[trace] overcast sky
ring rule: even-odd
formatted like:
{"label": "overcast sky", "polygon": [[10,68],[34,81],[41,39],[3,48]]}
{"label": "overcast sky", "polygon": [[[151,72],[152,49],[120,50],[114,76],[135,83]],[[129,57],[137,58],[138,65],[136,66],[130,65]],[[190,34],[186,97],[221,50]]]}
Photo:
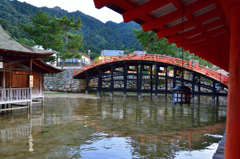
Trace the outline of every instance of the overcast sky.
{"label": "overcast sky", "polygon": [[117,23],[122,22],[123,20],[122,16],[119,14],[105,7],[101,9],[96,9],[94,4],[93,0],[19,0],[17,1],[25,2],[38,7],[42,7],[45,6],[49,8],[54,8],[52,7],[58,6],[63,9],[68,11],[69,12],[73,12],[78,10],[86,14],[94,17],[105,23],[105,22],[109,21],[113,21]]}

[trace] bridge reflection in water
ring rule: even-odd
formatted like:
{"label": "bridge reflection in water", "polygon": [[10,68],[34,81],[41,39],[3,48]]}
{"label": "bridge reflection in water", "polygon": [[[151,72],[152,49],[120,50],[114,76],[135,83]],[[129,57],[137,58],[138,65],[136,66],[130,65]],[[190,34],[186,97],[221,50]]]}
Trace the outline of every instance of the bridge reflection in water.
{"label": "bridge reflection in water", "polygon": [[[105,58],[102,60],[96,61],[92,64],[87,65],[80,69],[75,71],[74,79],[86,79],[86,94],[89,91],[96,91],[100,96],[100,92],[110,92],[110,96],[112,96],[114,92],[123,92],[125,97],[128,92],[136,92],[140,97],[142,93],[147,93],[154,94],[156,98],[158,94],[172,94],[172,89],[181,84],[182,76],[182,71],[184,71],[184,84],[191,89],[192,99],[196,96],[211,96],[215,101],[215,97],[223,96],[227,96],[228,86],[228,76],[227,76],[216,71],[189,61],[187,61],[176,58],[161,55],[141,54],[131,54],[125,55]],[[221,83],[224,88],[224,90],[218,92],[216,89],[217,83]]]}
{"label": "bridge reflection in water", "polygon": [[192,105],[192,107],[178,107],[164,101],[153,102],[146,98],[139,102],[135,99],[129,97],[125,102],[120,98],[115,98],[111,102],[108,97],[98,100],[72,99],[64,98],[49,99],[45,98],[45,107],[44,112],[35,109],[32,116],[28,119],[25,114],[21,115],[16,112],[13,117],[5,115],[1,117],[0,124],[1,124],[0,133],[0,150],[1,158],[7,157],[24,158],[28,157],[51,158],[96,158],[100,157],[105,158],[118,157],[133,158],[131,157],[142,158],[149,158],[160,157],[171,158],[176,157],[183,152],[187,152],[187,155],[191,154],[194,158],[195,152],[203,152],[202,155],[212,155],[216,149],[209,150],[209,146],[216,145],[220,139],[219,136],[223,134],[225,129],[226,106],[217,107],[213,111],[211,106],[205,105]]}

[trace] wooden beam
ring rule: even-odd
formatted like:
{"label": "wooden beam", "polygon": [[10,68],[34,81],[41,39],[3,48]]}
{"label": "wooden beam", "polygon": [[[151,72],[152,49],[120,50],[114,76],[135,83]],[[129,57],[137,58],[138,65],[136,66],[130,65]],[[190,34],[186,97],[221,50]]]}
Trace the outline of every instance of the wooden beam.
{"label": "wooden beam", "polygon": [[[229,71],[229,48],[224,48],[226,49],[218,50],[213,51],[215,52],[212,52],[208,53],[210,52],[195,51],[194,54],[200,57],[205,60],[210,62],[215,65],[222,68],[223,69],[227,71]],[[220,63],[220,59],[215,57],[219,57],[220,51],[222,55],[222,58],[221,56],[222,61],[226,61]]]}
{"label": "wooden beam", "polygon": [[193,52],[205,52],[203,53],[208,52],[212,52],[217,51],[223,49],[229,49],[230,47],[230,43],[226,44],[226,43],[225,41],[221,41],[218,43],[214,43],[214,44],[203,47],[196,48],[191,50]]}
{"label": "wooden beam", "polygon": [[166,0],[162,1],[156,0],[152,0],[150,1],[149,1],[139,6],[132,10],[130,10],[122,14],[124,19],[124,22],[128,22],[136,19],[143,15],[145,15],[159,8],[163,7],[163,6],[168,4],[171,3],[171,0]]}
{"label": "wooden beam", "polygon": [[[10,108],[0,109],[0,111],[5,111],[12,110],[16,110],[29,108],[29,106],[23,106],[15,108]],[[4,102],[4,104],[7,103],[11,103],[15,101],[7,101],[9,102]],[[31,100],[29,100],[24,100],[21,102],[27,102]],[[2,102],[1,104],[3,104]]]}
{"label": "wooden beam", "polygon": [[[223,14],[222,10],[215,10],[217,9],[213,10],[199,16],[189,20],[185,22],[184,23],[184,30],[189,28],[200,24],[206,21],[221,15]],[[161,38],[170,36],[176,33],[181,31],[182,29],[182,24],[177,24],[179,25],[175,25],[175,26],[164,29],[158,32],[157,33],[158,38]]]}
{"label": "wooden beam", "polygon": [[222,48],[220,49],[213,49],[204,51],[200,50],[194,50],[194,54],[206,59],[218,59],[219,55],[216,55],[221,52],[226,54],[226,56],[224,54],[224,57],[226,57],[229,55],[229,48]]}
{"label": "wooden beam", "polygon": [[27,69],[13,68],[3,68],[5,69],[0,68],[0,71],[29,71],[29,68]]}
{"label": "wooden beam", "polygon": [[[209,56],[213,55],[212,58],[218,59],[219,55],[215,54],[217,53],[230,51],[229,50],[229,48],[225,47],[220,47],[222,48],[218,48],[214,49],[214,48],[208,50],[207,48],[203,50],[194,50],[194,53],[198,53],[198,55],[204,56],[205,55]],[[226,60],[225,58],[223,61]]]}
{"label": "wooden beam", "polygon": [[95,7],[99,9],[112,3],[113,0],[94,0],[95,6]]}
{"label": "wooden beam", "polygon": [[18,60],[12,61],[14,60],[6,60],[5,58],[5,60],[7,63],[6,62],[4,66],[6,66],[17,63],[28,61],[30,59],[24,59]]}
{"label": "wooden beam", "polygon": [[[218,28],[214,30],[207,32],[202,33],[202,34],[192,38],[188,39],[187,39],[183,41],[184,45],[189,45],[196,42],[206,39],[210,38],[221,33],[227,32],[229,31],[228,29],[224,27],[219,27],[221,28]],[[177,47],[182,47],[182,41],[180,41],[176,43]]]}
{"label": "wooden beam", "polygon": [[129,3],[124,0],[115,0],[114,3],[114,4],[123,9],[127,11],[130,10],[131,10],[135,8],[132,4]]}
{"label": "wooden beam", "polygon": [[4,66],[5,67],[9,65],[13,64],[20,67],[27,69],[29,69],[29,67],[21,63],[22,62],[28,61],[30,59],[17,60],[13,61],[11,60],[5,59]]}
{"label": "wooden beam", "polygon": [[230,40],[229,39],[230,35],[228,33],[224,33],[220,35],[218,35],[213,37],[200,42],[195,43],[190,45],[184,46],[184,50],[189,50],[200,47],[207,45],[209,45],[213,43],[216,43],[223,40],[226,40],[226,42]]}
{"label": "wooden beam", "polygon": [[29,75],[32,75],[32,60],[31,58],[30,62]]}
{"label": "wooden beam", "polygon": [[[160,26],[162,26],[180,18],[181,18],[182,14],[182,12],[181,8],[177,10],[163,16],[155,19],[142,25],[143,30],[146,31],[152,30],[158,28],[164,28]],[[199,0],[197,1],[192,3],[186,6],[185,5],[184,12],[184,16],[187,16],[201,9],[214,3],[214,1],[212,0]]]}
{"label": "wooden beam", "polygon": [[[187,38],[198,34],[206,31],[219,26],[222,25],[226,26],[227,24],[221,16],[221,19],[218,19],[214,21],[208,23],[204,25],[200,25],[195,28],[195,29],[185,32],[184,33],[184,38]],[[171,43],[179,41],[182,39],[182,34],[176,34],[178,35],[174,35],[168,38],[168,42]]]}
{"label": "wooden beam", "polygon": [[4,70],[3,75],[3,82],[2,85],[3,83],[3,88],[7,87],[6,86],[6,72]]}

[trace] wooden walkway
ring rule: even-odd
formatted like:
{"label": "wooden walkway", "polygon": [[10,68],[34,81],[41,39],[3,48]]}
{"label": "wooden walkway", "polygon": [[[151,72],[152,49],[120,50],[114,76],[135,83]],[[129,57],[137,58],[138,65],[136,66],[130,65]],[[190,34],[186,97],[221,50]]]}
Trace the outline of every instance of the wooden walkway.
{"label": "wooden walkway", "polygon": [[218,147],[216,152],[214,153],[213,158],[214,159],[224,159],[225,145],[225,133],[221,140]]}

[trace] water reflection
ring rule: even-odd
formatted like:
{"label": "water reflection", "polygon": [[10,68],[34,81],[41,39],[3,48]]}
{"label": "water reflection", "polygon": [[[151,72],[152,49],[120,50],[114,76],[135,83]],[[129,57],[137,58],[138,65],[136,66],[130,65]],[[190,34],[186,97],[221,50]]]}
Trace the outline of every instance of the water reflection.
{"label": "water reflection", "polygon": [[0,116],[0,122],[1,126],[0,131],[0,150],[1,158],[9,157],[18,158],[32,158],[37,156],[39,158],[155,158],[187,158],[191,157],[200,158],[212,156],[220,139],[218,135],[222,135],[225,129],[226,107],[220,107],[212,111],[212,106],[204,105],[195,105],[183,107],[176,106],[170,103],[161,102],[157,103],[146,99],[140,102],[133,98],[128,98],[124,101],[120,98],[115,98],[112,100],[105,98],[97,100],[73,99],[65,98],[45,99],[45,108],[43,109],[39,106],[36,107],[29,119],[26,114],[22,114],[17,112],[12,116]]}

